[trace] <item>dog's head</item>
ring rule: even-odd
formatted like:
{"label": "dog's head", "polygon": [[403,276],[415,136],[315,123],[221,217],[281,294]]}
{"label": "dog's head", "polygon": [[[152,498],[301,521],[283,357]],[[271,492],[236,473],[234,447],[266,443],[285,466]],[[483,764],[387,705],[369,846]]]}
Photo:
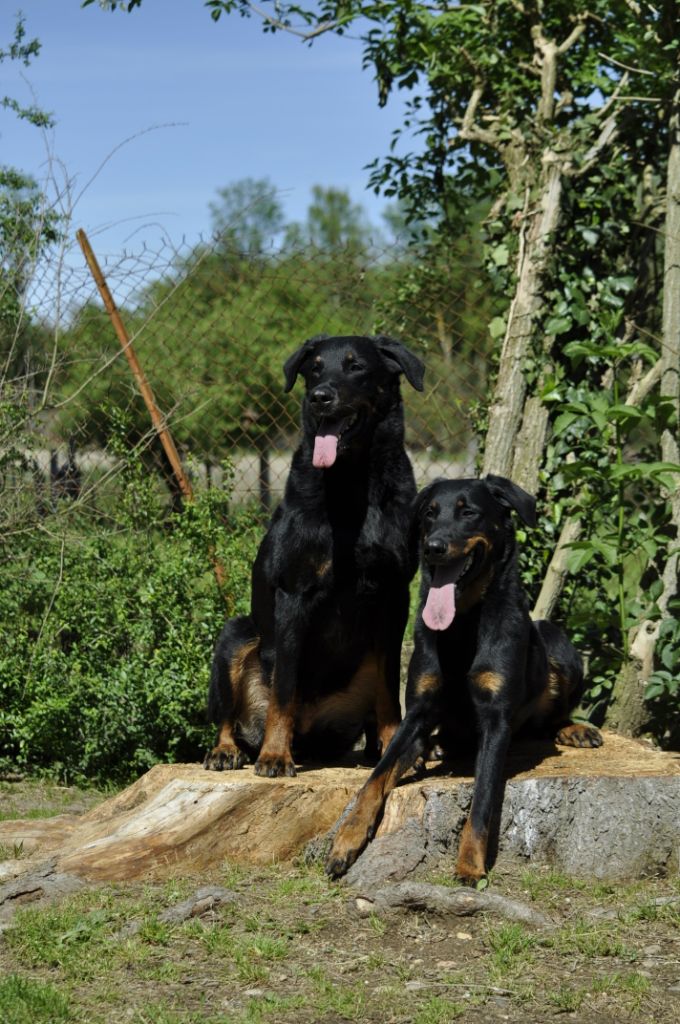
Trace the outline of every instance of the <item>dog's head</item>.
{"label": "dog's head", "polygon": [[363,447],[373,427],[393,406],[399,394],[399,376],[402,372],[411,385],[418,390],[423,390],[424,367],[422,362],[399,342],[387,337],[342,336],[336,337],[319,336],[306,341],[286,362],[284,368],[287,392],[291,390],[299,374],[305,379],[306,391],[303,407],[303,420],[306,432],[314,438],[313,466],[323,469],[331,467],[345,452]]}
{"label": "dog's head", "polygon": [[514,536],[510,513],[514,509],[528,526],[535,525],[535,499],[505,477],[489,475],[482,480],[469,479],[435,481],[418,494],[414,507],[413,528],[418,533],[424,584],[427,592],[422,614],[426,627],[436,630],[446,630],[454,620],[457,599],[470,606],[480,600],[508,543],[508,538]]}

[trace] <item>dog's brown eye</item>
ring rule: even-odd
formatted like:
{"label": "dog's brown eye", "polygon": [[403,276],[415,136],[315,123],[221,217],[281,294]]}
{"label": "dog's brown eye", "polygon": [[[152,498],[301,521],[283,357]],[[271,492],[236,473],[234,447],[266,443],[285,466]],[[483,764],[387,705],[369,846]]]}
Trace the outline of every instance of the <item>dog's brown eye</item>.
{"label": "dog's brown eye", "polygon": [[356,373],[363,372],[365,368],[364,365],[353,360],[348,363],[347,368],[348,372],[352,373]]}
{"label": "dog's brown eye", "polygon": [[437,510],[435,506],[431,506],[426,509],[425,516],[426,519],[431,520],[435,518],[437,513]]}

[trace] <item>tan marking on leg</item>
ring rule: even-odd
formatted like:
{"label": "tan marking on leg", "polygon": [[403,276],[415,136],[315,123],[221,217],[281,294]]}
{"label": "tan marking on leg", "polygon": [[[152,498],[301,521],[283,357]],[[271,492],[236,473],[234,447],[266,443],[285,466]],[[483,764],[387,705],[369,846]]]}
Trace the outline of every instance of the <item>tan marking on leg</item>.
{"label": "tan marking on leg", "polygon": [[268,697],[268,692],[262,679],[261,668],[259,660],[259,637],[241,646],[234,654],[229,665],[229,672],[232,697],[232,716],[220,724],[216,746],[206,754],[203,764],[206,769],[213,770],[237,769],[243,766],[247,760],[245,753],[237,746],[234,731],[237,722],[248,724],[257,713],[264,719]]}
{"label": "tan marking on leg", "polygon": [[332,560],[329,559],[317,565],[316,570],[316,574],[319,579],[321,579],[328,574],[332,566]]}
{"label": "tan marking on leg", "polygon": [[469,817],[465,824],[461,835],[456,870],[457,875],[465,882],[469,884],[474,884],[486,875],[486,866],[487,838],[486,834],[478,835],[474,830]]}
{"label": "tan marking on leg", "polygon": [[235,741],[231,722],[226,721],[221,724],[219,731],[216,747],[223,749],[226,749],[235,747]]}
{"label": "tan marking on leg", "polygon": [[343,822],[335,836],[326,864],[326,871],[333,876],[343,875],[355,861],[366,845],[373,837],[381,811],[388,795],[395,786],[399,778],[398,766],[394,765],[392,769],[375,778],[370,778],[358,793],[354,807]]}
{"label": "tan marking on leg", "polygon": [[377,656],[375,660],[376,667],[374,697],[374,703],[377,727],[379,753],[384,754],[401,722],[401,709],[399,703],[398,695],[390,693],[387,685],[386,668],[386,660],[384,656]]}
{"label": "tan marking on leg", "polygon": [[491,695],[495,695],[500,692],[504,684],[504,679],[500,674],[490,671],[486,671],[475,674],[472,678],[473,685]]}
{"label": "tan marking on leg", "polygon": [[233,702],[237,703],[237,696],[240,692],[244,676],[248,673],[252,671],[252,657],[259,649],[259,638],[255,638],[241,646],[233,656],[230,662],[230,677],[235,701]]}
{"label": "tan marking on leg", "polygon": [[294,776],[296,772],[291,751],[295,717],[293,704],[283,708],[278,703],[272,689],[268,708],[263,743],[255,767],[255,774],[276,777],[285,775]]}

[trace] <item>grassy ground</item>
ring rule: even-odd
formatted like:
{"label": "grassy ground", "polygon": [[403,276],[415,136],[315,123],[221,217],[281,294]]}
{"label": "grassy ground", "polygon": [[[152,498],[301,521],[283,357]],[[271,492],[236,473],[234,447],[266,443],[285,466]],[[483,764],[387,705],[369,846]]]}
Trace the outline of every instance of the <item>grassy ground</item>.
{"label": "grassy ground", "polygon": [[[543,869],[496,869],[491,880],[492,890],[527,901],[556,918],[557,929],[543,933],[495,919],[448,919],[396,912],[387,917],[358,917],[348,891],[330,883],[318,870],[295,865],[246,870],[226,863],[218,872],[157,883],[89,887],[61,902],[20,909],[0,938],[0,1023],[7,1024],[96,1024],[122,1021],[140,1024],[339,1024],[346,1021],[404,1024],[444,1024],[457,1019],[473,1022],[544,1022],[565,1017],[597,1024],[616,1021],[675,1022],[680,1015],[680,882],[650,880],[626,886],[587,885]],[[161,912],[211,883],[233,891],[234,901],[175,926],[158,921]],[[23,785],[8,784],[0,790],[0,812],[8,817],[11,800],[25,817],[33,798]],[[51,806],[58,811],[70,809],[71,801],[86,807],[94,795],[54,792]]]}

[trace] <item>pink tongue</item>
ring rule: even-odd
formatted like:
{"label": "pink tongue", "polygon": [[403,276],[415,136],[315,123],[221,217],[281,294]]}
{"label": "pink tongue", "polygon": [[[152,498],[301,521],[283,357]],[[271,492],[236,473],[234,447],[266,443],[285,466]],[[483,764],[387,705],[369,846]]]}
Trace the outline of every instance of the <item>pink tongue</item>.
{"label": "pink tongue", "polygon": [[329,468],[334,464],[337,454],[338,436],[330,434],[325,436],[315,436],[313,459],[313,466],[316,468]]}
{"label": "pink tongue", "polygon": [[422,618],[428,628],[435,630],[446,630],[451,624],[455,616],[455,583],[447,583],[442,586],[430,588],[425,606],[422,613]]}

